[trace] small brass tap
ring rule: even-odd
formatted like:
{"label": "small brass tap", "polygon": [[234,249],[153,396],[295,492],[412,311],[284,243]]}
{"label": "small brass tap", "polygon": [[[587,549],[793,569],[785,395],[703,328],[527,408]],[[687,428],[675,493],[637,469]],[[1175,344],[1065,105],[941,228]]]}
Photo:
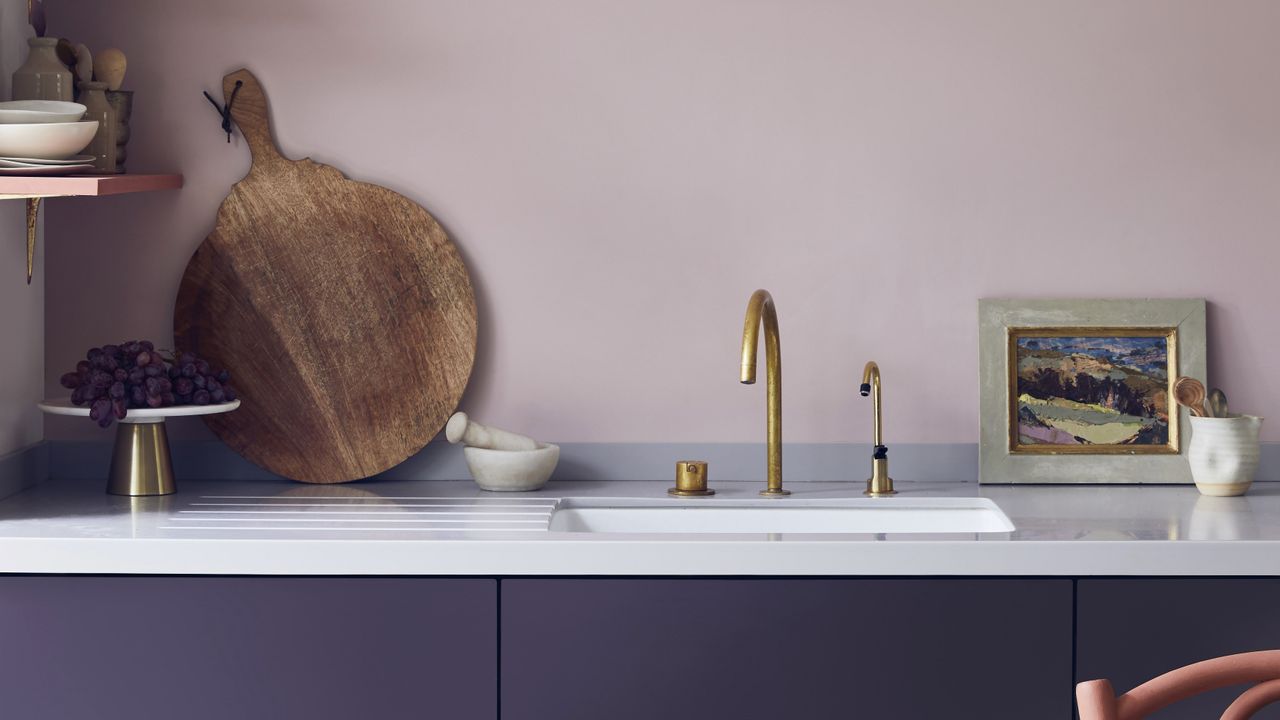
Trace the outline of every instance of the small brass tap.
{"label": "small brass tap", "polygon": [[876,362],[870,361],[865,365],[859,393],[864,397],[871,395],[873,407],[873,443],[872,474],[868,481],[864,494],[874,497],[885,496],[896,494],[888,469],[887,447],[883,444],[882,433],[882,395],[880,371]]}
{"label": "small brass tap", "polygon": [[759,493],[767,497],[779,497],[789,495],[789,491],[782,489],[781,409],[782,405],[782,378],[780,341],[777,316],[773,298],[768,291],[761,289],[754,292],[749,301],[745,319],[742,344],[741,379],[742,384],[754,384],[756,379],[757,349],[760,329],[763,324],[765,338],[767,386],[767,487]]}

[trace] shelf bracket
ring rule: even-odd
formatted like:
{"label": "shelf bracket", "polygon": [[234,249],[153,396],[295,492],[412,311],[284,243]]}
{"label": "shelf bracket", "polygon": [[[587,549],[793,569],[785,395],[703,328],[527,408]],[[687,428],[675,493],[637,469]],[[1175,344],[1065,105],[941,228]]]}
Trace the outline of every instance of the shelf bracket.
{"label": "shelf bracket", "polygon": [[31,284],[34,272],[34,259],[37,240],[38,218],[42,202],[45,197],[53,197],[49,195],[26,195],[0,194],[0,200],[17,199],[24,199],[26,203],[26,277],[27,285]]}
{"label": "shelf bracket", "polygon": [[26,198],[26,279],[28,286],[32,282],[37,233],[38,216],[42,199],[41,197]]}

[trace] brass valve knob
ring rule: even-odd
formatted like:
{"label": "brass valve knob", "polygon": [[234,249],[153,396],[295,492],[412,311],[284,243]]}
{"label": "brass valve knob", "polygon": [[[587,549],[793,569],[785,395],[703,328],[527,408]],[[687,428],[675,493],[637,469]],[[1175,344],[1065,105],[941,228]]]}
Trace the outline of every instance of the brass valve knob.
{"label": "brass valve knob", "polygon": [[668,490],[668,494],[679,497],[693,497],[714,495],[715,491],[707,488],[708,471],[708,463],[704,461],[678,461],[676,465],[676,486]]}

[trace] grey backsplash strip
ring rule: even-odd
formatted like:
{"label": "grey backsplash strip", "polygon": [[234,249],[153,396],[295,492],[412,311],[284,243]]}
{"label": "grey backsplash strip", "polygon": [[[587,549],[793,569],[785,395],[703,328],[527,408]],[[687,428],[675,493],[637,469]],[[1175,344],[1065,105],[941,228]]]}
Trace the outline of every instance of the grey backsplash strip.
{"label": "grey backsplash strip", "polygon": [[[600,481],[673,480],[676,460],[708,460],[710,481],[744,480],[764,482],[765,448],[764,444],[694,443],[563,443],[560,463],[553,478],[570,481]],[[977,480],[978,454],[977,444],[898,444],[890,447],[891,474],[898,481],[945,482],[973,482]],[[786,482],[823,481],[864,481],[870,472],[871,445],[802,443],[784,445],[784,477]],[[217,442],[176,442],[172,444],[176,476],[180,479],[265,479],[274,477]],[[57,478],[103,479],[110,457],[111,443],[51,442],[49,450],[50,475]],[[390,479],[465,480],[470,478],[459,447],[437,442],[382,476]],[[1280,479],[1280,443],[1263,444],[1259,480]],[[13,457],[0,460],[0,468]]]}
{"label": "grey backsplash strip", "polygon": [[[708,460],[711,480],[763,480],[765,472],[765,448],[764,444],[636,443],[563,443],[554,479],[576,481],[674,480],[676,460]],[[792,444],[784,447],[784,473],[787,482],[848,480],[864,481],[870,472],[870,444]],[[895,478],[923,481],[975,481],[978,446],[970,444],[901,444],[890,449],[891,469]],[[175,442],[171,444],[175,473],[179,479],[265,479],[275,477],[216,442]],[[470,478],[460,448],[438,441],[382,476],[389,479],[466,480]],[[58,478],[103,478],[110,458],[111,443],[83,442],[53,442],[51,476]]]}
{"label": "grey backsplash strip", "polygon": [[1260,481],[1280,481],[1280,443],[1262,443],[1260,447],[1261,453],[1259,468],[1255,480]]}
{"label": "grey backsplash strip", "polygon": [[0,457],[0,498],[4,498],[36,485],[50,476],[49,468],[50,452],[47,443],[41,442]]}

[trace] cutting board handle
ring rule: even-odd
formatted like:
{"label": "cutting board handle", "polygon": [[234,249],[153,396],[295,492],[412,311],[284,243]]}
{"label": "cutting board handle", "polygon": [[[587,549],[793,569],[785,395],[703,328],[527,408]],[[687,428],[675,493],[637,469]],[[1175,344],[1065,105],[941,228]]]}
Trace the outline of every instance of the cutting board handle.
{"label": "cutting board handle", "polygon": [[[269,109],[265,92],[256,77],[248,69],[240,69],[225,76],[223,81],[224,103],[230,103],[232,118],[240,130],[250,149],[255,169],[285,159],[272,138],[269,116]],[[243,84],[236,92],[237,80]],[[230,99],[235,92],[234,102]]]}

